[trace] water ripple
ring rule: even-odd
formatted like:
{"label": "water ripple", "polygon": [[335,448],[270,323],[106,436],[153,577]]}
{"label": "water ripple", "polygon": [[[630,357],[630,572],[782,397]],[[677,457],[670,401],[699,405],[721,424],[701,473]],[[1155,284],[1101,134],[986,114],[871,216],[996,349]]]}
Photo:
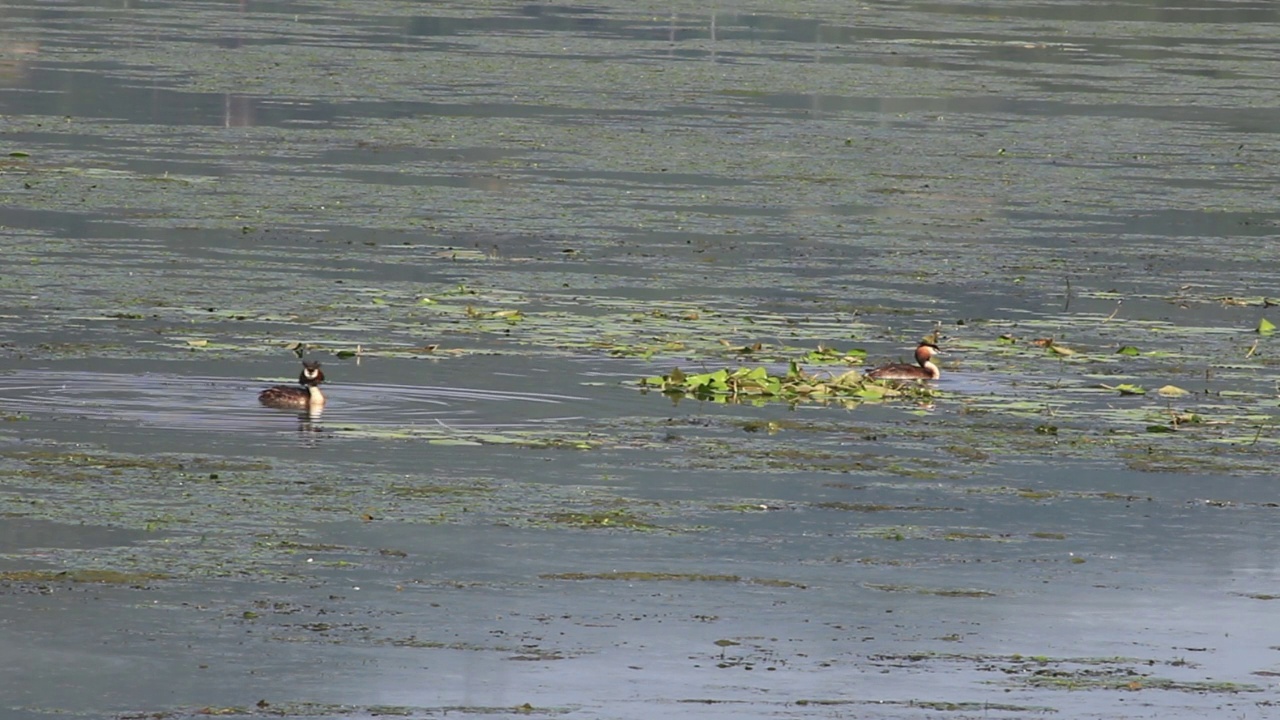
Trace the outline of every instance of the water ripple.
{"label": "water ripple", "polygon": [[[0,413],[58,416],[117,423],[121,422],[172,429],[236,432],[258,432],[291,429],[295,425],[281,422],[281,418],[298,418],[299,412],[260,407],[255,396],[261,390],[275,383],[266,379],[249,381],[220,377],[40,370],[0,374]],[[560,415],[565,403],[584,402],[585,398],[563,395],[488,390],[471,388],[384,384],[342,384],[326,385],[327,402],[322,417],[326,424],[368,427],[410,427],[418,425],[472,431],[529,427],[579,419]]]}

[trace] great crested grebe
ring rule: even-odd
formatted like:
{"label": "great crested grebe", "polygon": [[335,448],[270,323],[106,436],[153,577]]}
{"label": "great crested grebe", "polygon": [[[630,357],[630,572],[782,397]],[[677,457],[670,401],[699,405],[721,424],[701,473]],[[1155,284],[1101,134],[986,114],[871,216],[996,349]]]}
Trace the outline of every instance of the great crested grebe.
{"label": "great crested grebe", "polygon": [[932,361],[932,357],[942,353],[937,345],[927,341],[922,341],[915,350],[915,358],[919,367],[907,364],[888,364],[872,370],[866,373],[867,377],[878,379],[935,380],[940,378],[940,368]]}
{"label": "great crested grebe", "polygon": [[319,362],[303,361],[303,367],[298,379],[300,387],[277,385],[262,391],[258,397],[261,404],[272,407],[295,409],[318,409],[324,405],[325,399],[318,386],[326,380]]}

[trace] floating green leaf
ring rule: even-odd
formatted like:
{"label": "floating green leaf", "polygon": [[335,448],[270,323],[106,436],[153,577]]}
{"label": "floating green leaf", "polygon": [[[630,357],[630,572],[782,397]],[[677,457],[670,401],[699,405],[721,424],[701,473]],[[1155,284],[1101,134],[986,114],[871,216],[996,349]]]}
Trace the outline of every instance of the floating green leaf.
{"label": "floating green leaf", "polygon": [[1141,353],[1136,346],[1127,345],[1119,348],[1115,353],[1128,356],[1137,356]]}
{"label": "floating green leaf", "polygon": [[1265,318],[1261,318],[1255,331],[1260,334],[1267,335],[1271,334],[1276,330],[1276,326]]}

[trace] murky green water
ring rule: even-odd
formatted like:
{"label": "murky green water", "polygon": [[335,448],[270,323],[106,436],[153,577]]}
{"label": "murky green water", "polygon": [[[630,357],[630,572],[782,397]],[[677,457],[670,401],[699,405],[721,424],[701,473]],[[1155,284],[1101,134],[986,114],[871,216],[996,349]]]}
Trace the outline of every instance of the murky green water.
{"label": "murky green water", "polygon": [[[1273,631],[1277,382],[1268,322],[1280,322],[1270,252],[1277,233],[1276,9],[1239,3],[813,3],[692,4],[206,3],[8,5],[0,38],[0,420],[0,706],[9,717],[435,717],[452,712],[499,717],[1267,717],[1275,712],[1279,634]],[[896,360],[933,331],[947,352],[934,398],[720,404],[640,392],[641,377],[743,366],[843,374],[846,350],[866,350],[869,363]],[[326,364],[328,405],[317,418],[258,407],[255,392],[296,373],[296,347]]]}

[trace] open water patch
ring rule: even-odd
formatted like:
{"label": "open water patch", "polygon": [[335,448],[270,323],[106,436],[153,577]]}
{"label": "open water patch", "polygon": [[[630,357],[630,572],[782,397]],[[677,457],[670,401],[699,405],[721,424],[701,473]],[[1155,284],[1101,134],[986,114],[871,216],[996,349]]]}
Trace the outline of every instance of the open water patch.
{"label": "open water patch", "polygon": [[153,373],[132,374],[83,371],[31,370],[0,375],[0,411],[12,419],[59,419],[205,432],[238,433],[270,433],[295,429],[294,418],[324,422],[326,427],[453,429],[457,431],[488,432],[541,427],[579,419],[564,413],[566,404],[585,402],[585,398],[563,395],[449,387],[384,384],[344,384],[326,387],[327,401],[322,413],[314,414],[261,407],[256,393],[276,383],[266,380],[252,382],[211,376],[187,376]]}

